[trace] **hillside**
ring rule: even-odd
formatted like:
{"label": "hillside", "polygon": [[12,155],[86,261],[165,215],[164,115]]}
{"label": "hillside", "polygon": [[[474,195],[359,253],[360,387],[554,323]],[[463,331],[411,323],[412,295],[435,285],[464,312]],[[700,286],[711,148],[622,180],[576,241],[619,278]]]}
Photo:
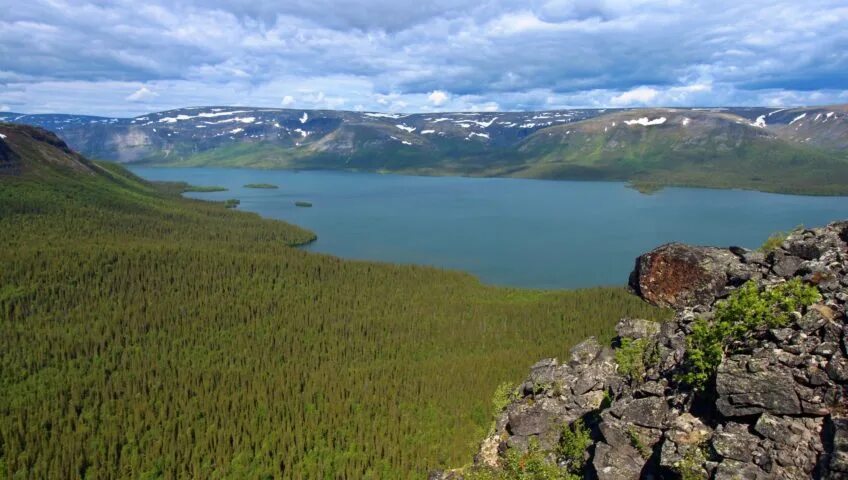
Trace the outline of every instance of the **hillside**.
{"label": "hillside", "polygon": [[34,124],[56,132],[71,145],[94,158],[124,162],[174,166],[223,166],[261,168],[336,169],[437,175],[514,176],[532,178],[626,180],[646,189],[670,185],[741,188],[794,193],[825,194],[848,194],[848,105],[783,109],[750,108],[676,109],[592,109],[525,112],[398,114],[221,107],[198,107],[155,113],[130,119],[58,115],[2,114],[0,121]]}
{"label": "hillside", "polygon": [[845,320],[848,290],[848,222],[837,222],[822,228],[798,230],[772,244],[769,252],[669,244],[638,257],[629,285],[647,302],[676,309],[674,319],[663,323],[625,317],[616,326],[617,337],[609,346],[592,337],[579,344],[561,361],[551,357],[534,364],[525,382],[498,388],[494,402],[493,423],[471,466],[453,471],[432,473],[431,480],[496,480],[551,479],[567,480],[730,479],[837,480],[848,478],[848,325]]}
{"label": "hillside", "polygon": [[[549,127],[534,133],[520,143],[519,150],[525,158],[532,158],[515,175],[534,178],[592,178],[626,180],[643,187],[674,185],[753,189],[767,191],[828,194],[845,193],[845,185],[848,180],[848,160],[817,147],[812,148],[787,136],[804,124],[797,122],[798,127],[774,124],[771,128],[747,121],[730,112],[669,109],[652,109],[608,114],[572,124]],[[833,142],[825,133],[818,143]],[[848,133],[848,126],[839,126]]]}
{"label": "hillside", "polygon": [[0,170],[0,395],[0,478],[422,478],[430,467],[454,465],[469,457],[488,424],[489,394],[501,381],[519,376],[529,358],[562,355],[574,341],[588,335],[611,337],[614,321],[624,315],[660,319],[666,314],[620,289],[594,289],[566,292],[518,290],[485,286],[467,274],[420,267],[348,261],[291,247],[312,240],[315,235],[298,227],[225,208],[223,204],[184,199],[173,193],[177,186],[148,184],[115,164],[87,161],[42,129],[0,123],[0,150],[5,167]]}

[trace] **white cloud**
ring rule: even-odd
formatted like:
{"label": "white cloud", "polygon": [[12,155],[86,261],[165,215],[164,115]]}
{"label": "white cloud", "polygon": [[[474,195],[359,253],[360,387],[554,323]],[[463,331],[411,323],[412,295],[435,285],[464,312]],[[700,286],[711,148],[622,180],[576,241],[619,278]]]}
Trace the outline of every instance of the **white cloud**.
{"label": "white cloud", "polygon": [[440,106],[449,100],[449,95],[445,92],[441,90],[435,90],[428,95],[428,99],[432,104],[436,106]]}
{"label": "white cloud", "polygon": [[[127,1],[37,0],[7,12],[0,24],[0,44],[7,55],[0,56],[0,103],[25,112],[69,112],[125,116],[190,105],[222,104],[301,108],[342,108],[392,112],[477,110],[492,108],[511,110],[619,106],[690,106],[843,103],[848,101],[848,87],[837,79],[848,78],[848,45],[846,0],[770,0],[691,2],[652,0],[492,0],[481,6],[479,0],[310,0],[237,2],[184,0],[173,6],[164,0],[147,0],[141,8]],[[364,8],[339,8],[344,3]]]}
{"label": "white cloud", "polygon": [[158,93],[149,89],[145,86],[143,86],[125,98],[126,100],[134,102],[143,102],[154,98],[159,96]]}
{"label": "white cloud", "polygon": [[610,103],[615,106],[621,106],[644,105],[650,103],[658,96],[659,92],[653,88],[642,86],[640,87],[626,91],[618,95],[613,96],[610,100]]}
{"label": "white cloud", "polygon": [[2,104],[4,105],[0,105],[0,112],[10,111],[11,109],[8,105]]}

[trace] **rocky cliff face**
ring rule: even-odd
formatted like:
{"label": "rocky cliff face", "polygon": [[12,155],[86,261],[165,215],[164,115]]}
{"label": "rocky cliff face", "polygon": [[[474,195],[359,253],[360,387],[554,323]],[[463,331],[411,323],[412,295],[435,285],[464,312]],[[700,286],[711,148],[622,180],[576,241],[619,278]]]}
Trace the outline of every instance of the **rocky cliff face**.
{"label": "rocky cliff face", "polygon": [[[538,478],[513,474],[524,467],[528,450],[539,452],[546,463],[557,464],[564,478],[612,480],[641,479],[848,479],[848,326],[845,318],[848,287],[848,221],[817,229],[793,232],[778,249],[767,254],[738,248],[724,249],[668,244],[640,257],[630,280],[631,288],[646,301],[675,309],[675,318],[663,324],[625,318],[617,325],[618,338],[608,347],[591,338],[574,347],[568,360],[546,359],[537,363],[498,417],[492,432],[483,442],[471,468],[432,474],[435,479],[483,478]],[[704,329],[734,315],[741,317],[728,324],[734,335],[719,339],[718,365],[701,385],[686,378],[702,354],[693,338],[704,338]],[[740,333],[744,315],[755,315],[758,308],[733,298],[759,299],[757,292],[779,291],[781,285],[803,288],[815,295],[801,305],[777,299],[773,310],[760,310],[766,321]],[[563,445],[563,428],[583,423],[589,435],[578,470]],[[784,308],[782,322],[768,320]],[[509,457],[520,459],[525,456],[506,471]]]}

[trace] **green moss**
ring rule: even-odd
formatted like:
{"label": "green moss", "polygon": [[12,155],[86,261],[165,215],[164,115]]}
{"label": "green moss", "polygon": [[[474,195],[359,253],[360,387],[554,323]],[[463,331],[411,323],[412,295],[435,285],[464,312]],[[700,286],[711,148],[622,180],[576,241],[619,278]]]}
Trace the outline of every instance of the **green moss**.
{"label": "green moss", "polygon": [[635,448],[644,459],[649,459],[652,453],[650,449],[643,443],[638,433],[634,427],[630,426],[627,430],[627,434],[631,444],[631,446]]}
{"label": "green moss", "polygon": [[703,445],[697,445],[689,448],[686,452],[683,457],[672,469],[680,476],[680,480],[708,480],[708,475],[702,466],[705,458],[704,451],[706,447]]}

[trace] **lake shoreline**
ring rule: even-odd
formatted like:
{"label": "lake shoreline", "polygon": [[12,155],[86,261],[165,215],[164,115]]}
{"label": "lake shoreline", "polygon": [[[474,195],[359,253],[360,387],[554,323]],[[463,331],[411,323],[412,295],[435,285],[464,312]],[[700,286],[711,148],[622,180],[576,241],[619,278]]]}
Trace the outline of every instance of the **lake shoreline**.
{"label": "lake shoreline", "polygon": [[[848,208],[848,197],[801,196],[750,191],[671,187],[647,195],[634,190],[625,182],[545,180],[492,177],[418,176],[325,170],[262,170],[239,168],[133,168],[132,170],[147,179],[225,186],[228,192],[188,193],[186,197],[217,201],[240,199],[240,209],[301,226],[315,233],[319,238],[302,247],[307,251],[330,254],[345,259],[419,265],[469,272],[485,284],[509,287],[557,290],[624,284],[638,254],[660,244],[674,241],[727,247],[731,242],[755,249],[774,231],[788,230],[800,224],[814,227],[842,217]],[[248,183],[269,183],[286,186],[278,189],[244,189]],[[296,207],[298,200],[315,204],[313,208]]]}

